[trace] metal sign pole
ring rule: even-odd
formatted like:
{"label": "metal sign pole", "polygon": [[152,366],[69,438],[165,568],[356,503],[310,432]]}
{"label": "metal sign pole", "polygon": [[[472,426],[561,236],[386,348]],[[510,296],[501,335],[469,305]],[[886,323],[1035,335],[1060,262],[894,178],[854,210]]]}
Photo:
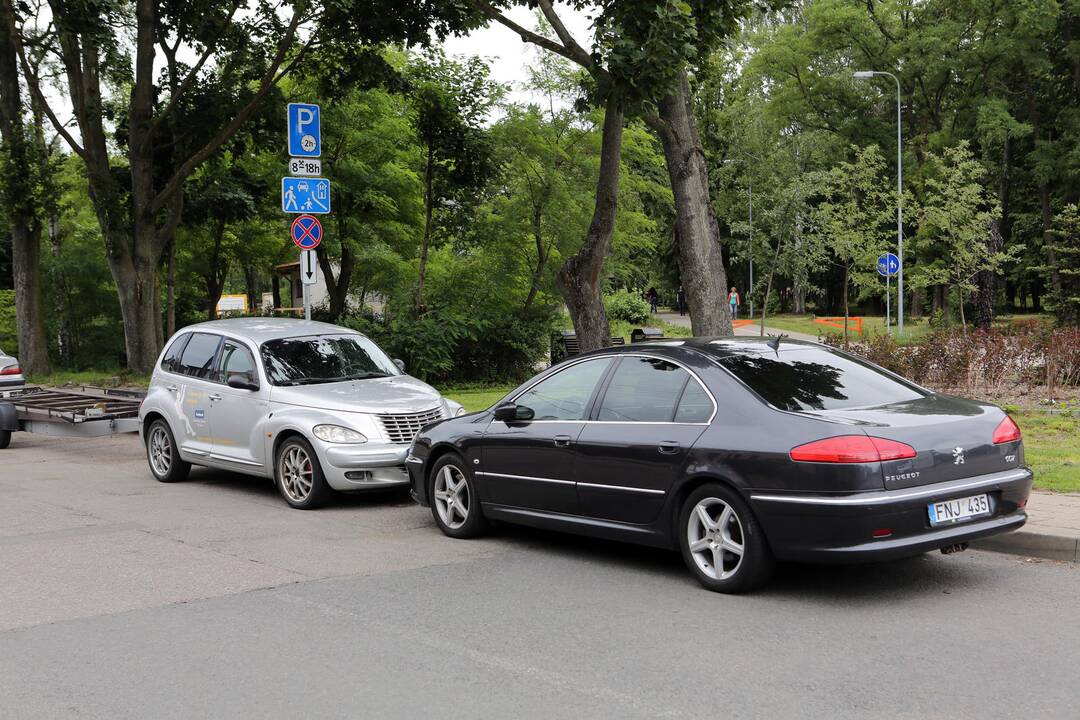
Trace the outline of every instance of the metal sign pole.
{"label": "metal sign pole", "polygon": [[311,321],[311,314],[310,301],[308,289],[308,285],[302,283],[303,302],[304,312],[304,317],[306,321]]}
{"label": "metal sign pole", "polygon": [[887,333],[891,333],[891,275],[887,275],[887,295],[886,297],[887,313],[886,325]]}

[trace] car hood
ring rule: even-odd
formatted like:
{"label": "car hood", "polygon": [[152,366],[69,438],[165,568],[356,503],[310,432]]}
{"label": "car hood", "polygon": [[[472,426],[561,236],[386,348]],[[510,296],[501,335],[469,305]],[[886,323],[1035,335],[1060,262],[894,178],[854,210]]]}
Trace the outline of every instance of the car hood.
{"label": "car hood", "polygon": [[272,388],[271,401],[275,403],[337,411],[369,413],[408,413],[429,410],[443,405],[440,393],[429,385],[411,376],[402,375],[393,377],[297,386],[280,386]]}

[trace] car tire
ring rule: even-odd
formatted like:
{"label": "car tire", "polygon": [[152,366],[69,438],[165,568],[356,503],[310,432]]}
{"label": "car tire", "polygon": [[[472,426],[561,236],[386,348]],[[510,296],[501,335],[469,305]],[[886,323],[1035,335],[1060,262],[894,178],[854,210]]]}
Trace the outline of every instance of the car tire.
{"label": "car tire", "polygon": [[12,434],[11,431],[5,430],[0,430],[0,449],[5,449],[9,446]]}
{"label": "car tire", "polygon": [[293,508],[307,510],[319,508],[326,504],[333,495],[333,491],[327,483],[317,456],[310,443],[302,437],[292,436],[281,443],[275,455],[274,470],[275,483],[283,499]]}
{"label": "car tire", "polygon": [[146,430],[145,441],[148,464],[153,475],[158,482],[169,483],[181,481],[187,477],[191,468],[190,464],[180,458],[173,434],[167,422],[160,418],[153,421]]}
{"label": "car tire", "polygon": [[474,480],[463,458],[456,454],[448,454],[441,457],[433,466],[428,479],[428,494],[433,517],[440,530],[449,537],[460,539],[474,538],[483,534],[489,529],[488,521],[484,518],[480,501]]}
{"label": "car tire", "polygon": [[748,591],[761,586],[770,578],[774,565],[773,557],[762,529],[746,502],[734,489],[720,483],[709,483],[694,490],[685,500],[680,511],[676,533],[684,561],[691,572],[705,588],[717,592],[734,594]]}

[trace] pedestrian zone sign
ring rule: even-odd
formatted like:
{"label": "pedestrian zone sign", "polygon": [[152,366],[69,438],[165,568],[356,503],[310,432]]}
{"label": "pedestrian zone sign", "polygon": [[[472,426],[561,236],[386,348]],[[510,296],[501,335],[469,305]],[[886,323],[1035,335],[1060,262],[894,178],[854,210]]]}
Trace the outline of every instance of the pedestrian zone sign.
{"label": "pedestrian zone sign", "polygon": [[321,178],[293,177],[282,177],[282,212],[291,213],[324,214],[331,212],[330,189],[330,180]]}

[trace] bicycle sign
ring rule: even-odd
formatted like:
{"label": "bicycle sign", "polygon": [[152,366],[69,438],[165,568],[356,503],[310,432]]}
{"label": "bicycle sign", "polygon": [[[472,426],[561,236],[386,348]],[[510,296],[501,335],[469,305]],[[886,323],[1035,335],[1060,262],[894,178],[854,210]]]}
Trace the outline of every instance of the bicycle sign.
{"label": "bicycle sign", "polygon": [[322,226],[318,219],[310,215],[300,215],[293,222],[291,228],[291,236],[294,243],[303,250],[313,250],[318,247],[321,242],[323,233]]}

